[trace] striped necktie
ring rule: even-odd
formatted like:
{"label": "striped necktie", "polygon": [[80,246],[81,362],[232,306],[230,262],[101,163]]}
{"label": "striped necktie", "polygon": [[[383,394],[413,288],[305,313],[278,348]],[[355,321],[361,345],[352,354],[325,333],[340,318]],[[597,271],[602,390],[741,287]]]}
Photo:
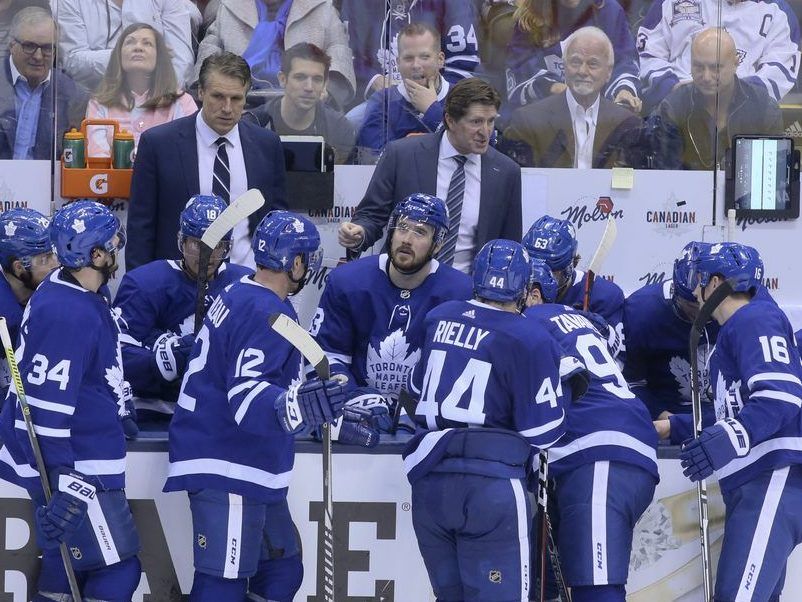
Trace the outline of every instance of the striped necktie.
{"label": "striped necktie", "polygon": [[213,172],[212,193],[221,197],[228,203],[230,202],[230,174],[229,161],[226,146],[226,137],[219,137],[215,143],[217,146],[217,152],[214,163]]}
{"label": "striped necktie", "polygon": [[446,199],[446,205],[448,209],[449,217],[449,229],[442,247],[438,255],[438,261],[450,265],[453,263],[460,223],[465,185],[465,171],[464,167],[468,157],[461,155],[457,155],[453,157],[457,164],[450,181]]}

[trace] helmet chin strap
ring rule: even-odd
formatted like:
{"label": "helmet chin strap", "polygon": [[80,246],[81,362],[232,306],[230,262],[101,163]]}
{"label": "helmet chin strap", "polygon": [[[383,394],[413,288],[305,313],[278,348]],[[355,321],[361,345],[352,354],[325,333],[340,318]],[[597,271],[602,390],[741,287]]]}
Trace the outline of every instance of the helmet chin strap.
{"label": "helmet chin strap", "polygon": [[300,278],[298,279],[293,278],[292,274],[292,270],[288,271],[287,274],[288,277],[291,282],[298,285],[296,289],[292,292],[287,294],[289,296],[293,296],[298,294],[304,287],[306,283],[306,278],[308,274],[309,270],[308,264],[304,263],[304,271]]}

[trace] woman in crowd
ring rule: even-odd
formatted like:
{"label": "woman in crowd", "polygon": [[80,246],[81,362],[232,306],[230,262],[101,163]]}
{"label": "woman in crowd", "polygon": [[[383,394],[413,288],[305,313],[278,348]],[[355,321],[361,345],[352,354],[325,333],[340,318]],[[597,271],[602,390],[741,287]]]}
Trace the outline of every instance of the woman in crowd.
{"label": "woman in crowd", "polygon": [[[122,128],[132,133],[136,145],[142,132],[150,128],[196,112],[197,106],[190,95],[179,90],[169,51],[162,36],[152,26],[142,23],[137,23],[129,26],[124,30],[112,52],[106,72],[94,96],[89,102],[86,114],[88,118],[117,120]],[[112,140],[112,129],[107,127],[91,127],[89,137],[89,154],[95,156],[109,156]]]}

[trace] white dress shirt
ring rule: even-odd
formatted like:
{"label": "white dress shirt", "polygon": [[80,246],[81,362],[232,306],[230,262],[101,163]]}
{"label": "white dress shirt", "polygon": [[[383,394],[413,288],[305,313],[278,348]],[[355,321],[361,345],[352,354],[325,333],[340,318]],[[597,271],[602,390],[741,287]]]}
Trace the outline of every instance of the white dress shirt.
{"label": "white dress shirt", "polygon": [[593,167],[593,146],[600,102],[600,95],[596,98],[595,102],[587,109],[577,103],[569,88],[566,92],[567,103],[571,117],[575,141],[574,168],[584,168],[588,169]]}
{"label": "white dress shirt", "polygon": [[[214,162],[217,154],[217,147],[216,142],[220,135],[210,128],[203,118],[202,111],[198,111],[196,119],[196,137],[198,160],[200,194],[208,195],[212,194],[212,186]],[[234,200],[247,191],[248,185],[243,152],[237,124],[228,133],[224,135],[230,170],[230,201]],[[232,235],[231,262],[237,264],[255,268],[249,233],[248,220],[244,219],[235,226]]]}
{"label": "white dress shirt", "polygon": [[[453,267],[465,273],[471,273],[473,259],[476,252],[475,245],[478,220],[481,188],[481,156],[475,153],[465,155],[467,159],[464,166],[465,174],[465,184],[460,222],[453,263]],[[445,202],[452,176],[458,164],[452,157],[460,154],[451,143],[446,129],[440,143],[437,173],[437,196]]]}

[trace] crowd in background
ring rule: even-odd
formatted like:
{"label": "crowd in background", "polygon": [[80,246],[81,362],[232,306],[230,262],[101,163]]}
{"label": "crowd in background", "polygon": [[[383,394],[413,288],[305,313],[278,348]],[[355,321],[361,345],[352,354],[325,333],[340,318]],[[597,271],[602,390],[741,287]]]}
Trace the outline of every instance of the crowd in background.
{"label": "crowd in background", "polygon": [[[783,135],[790,123],[784,123],[780,103],[791,104],[799,70],[800,22],[788,0],[567,0],[227,0],[0,0],[0,58],[5,62],[0,83],[0,159],[58,159],[61,135],[84,117],[116,120],[138,140],[143,130],[193,113],[198,107],[198,78],[203,59],[227,50],[243,57],[251,68],[254,83],[248,95],[246,118],[281,135],[322,135],[334,149],[337,163],[373,164],[389,141],[443,128],[443,102],[450,86],[470,76],[491,82],[504,99],[496,124],[495,146],[523,166],[556,167],[707,169],[722,164],[734,135]],[[89,134],[89,153],[109,155],[112,130],[96,126]]]}

